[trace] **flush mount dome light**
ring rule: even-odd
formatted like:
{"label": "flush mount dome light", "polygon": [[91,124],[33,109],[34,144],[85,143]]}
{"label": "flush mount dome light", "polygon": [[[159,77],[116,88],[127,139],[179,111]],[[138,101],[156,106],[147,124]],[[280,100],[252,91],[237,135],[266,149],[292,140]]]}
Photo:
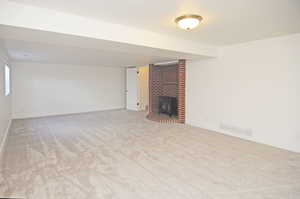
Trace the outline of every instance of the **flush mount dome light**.
{"label": "flush mount dome light", "polygon": [[181,16],[175,19],[175,21],[179,27],[185,30],[191,30],[196,28],[202,20],[203,18],[201,16],[197,15],[185,15]]}

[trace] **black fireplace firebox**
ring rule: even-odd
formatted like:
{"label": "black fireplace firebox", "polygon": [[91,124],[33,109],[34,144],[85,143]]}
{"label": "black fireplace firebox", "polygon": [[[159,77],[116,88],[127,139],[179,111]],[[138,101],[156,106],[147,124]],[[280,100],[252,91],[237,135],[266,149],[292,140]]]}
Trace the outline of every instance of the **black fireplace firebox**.
{"label": "black fireplace firebox", "polygon": [[158,113],[161,114],[161,113],[169,115],[170,117],[179,115],[178,114],[178,106],[177,99],[176,97],[164,96],[159,96],[159,106]]}

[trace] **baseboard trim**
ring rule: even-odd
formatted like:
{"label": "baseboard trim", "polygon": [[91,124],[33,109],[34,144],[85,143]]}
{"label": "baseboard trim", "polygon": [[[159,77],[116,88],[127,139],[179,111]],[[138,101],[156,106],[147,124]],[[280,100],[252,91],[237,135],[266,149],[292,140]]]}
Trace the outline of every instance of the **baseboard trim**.
{"label": "baseboard trim", "polygon": [[18,117],[13,116],[13,120],[24,119],[29,119],[40,118],[49,117],[64,116],[80,114],[84,114],[97,112],[108,111],[125,110],[125,108],[123,107],[117,107],[115,108],[107,109],[97,110],[89,111],[77,112],[63,113],[59,113],[38,115]]}
{"label": "baseboard trim", "polygon": [[6,131],[5,130],[4,135],[1,141],[0,146],[0,154],[2,154],[6,140],[11,126],[12,120],[13,119],[10,119],[7,126]]}
{"label": "baseboard trim", "polygon": [[232,133],[222,130],[221,130],[217,128],[212,125],[203,123],[198,121],[189,120],[186,124],[190,126],[203,129],[216,133],[240,139],[247,141],[265,145],[279,149],[289,151],[295,153],[300,153],[300,151],[299,150],[295,150],[291,148],[283,146],[270,143],[264,142],[260,140],[255,139],[252,137],[241,136],[232,134]]}

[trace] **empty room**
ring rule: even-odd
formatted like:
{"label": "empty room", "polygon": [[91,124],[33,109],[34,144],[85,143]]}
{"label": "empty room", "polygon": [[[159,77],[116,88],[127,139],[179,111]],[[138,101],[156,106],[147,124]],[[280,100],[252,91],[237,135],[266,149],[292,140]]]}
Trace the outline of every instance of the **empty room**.
{"label": "empty room", "polygon": [[300,0],[165,0],[159,1],[125,0],[121,1],[85,0],[0,0],[0,198],[37,199],[300,199]]}

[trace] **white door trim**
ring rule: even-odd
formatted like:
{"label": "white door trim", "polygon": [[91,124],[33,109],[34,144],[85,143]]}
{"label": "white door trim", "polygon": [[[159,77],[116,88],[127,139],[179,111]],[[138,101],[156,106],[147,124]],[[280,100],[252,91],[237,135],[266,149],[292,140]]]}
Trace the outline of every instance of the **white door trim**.
{"label": "white door trim", "polygon": [[139,92],[138,91],[138,72],[137,68],[127,68],[126,71],[126,109],[135,111],[139,110],[138,101]]}

